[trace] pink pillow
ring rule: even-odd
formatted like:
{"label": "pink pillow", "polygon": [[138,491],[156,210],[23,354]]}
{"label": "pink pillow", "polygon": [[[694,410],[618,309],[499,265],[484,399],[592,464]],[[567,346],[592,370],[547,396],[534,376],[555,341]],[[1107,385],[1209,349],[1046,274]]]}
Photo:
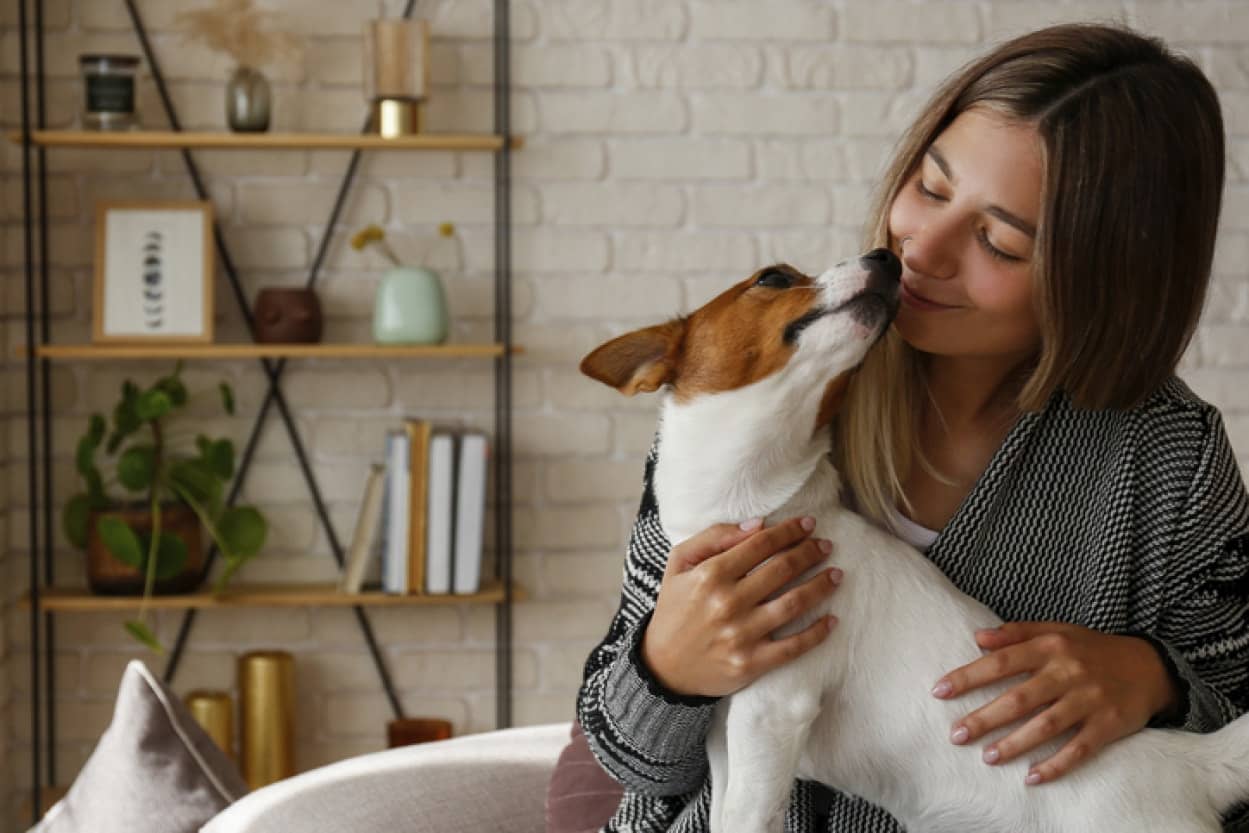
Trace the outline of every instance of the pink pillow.
{"label": "pink pillow", "polygon": [[599,830],[613,815],[623,794],[623,787],[603,770],[591,752],[579,722],[573,721],[571,739],[560,755],[548,786],[545,810],[547,833],[589,833]]}

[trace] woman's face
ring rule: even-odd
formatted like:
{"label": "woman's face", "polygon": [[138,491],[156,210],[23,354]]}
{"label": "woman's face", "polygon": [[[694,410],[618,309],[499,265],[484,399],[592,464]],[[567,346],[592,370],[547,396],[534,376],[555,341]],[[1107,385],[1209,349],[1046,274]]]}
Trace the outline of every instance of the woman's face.
{"label": "woman's face", "polygon": [[915,174],[904,184],[889,211],[891,246],[902,260],[902,304],[895,323],[902,338],[916,349],[936,355],[1021,360],[1037,352],[1041,337],[1032,301],[1032,261],[1042,182],[1041,143],[1033,127],[1010,122],[990,111],[974,107],[960,114],[932,143]]}

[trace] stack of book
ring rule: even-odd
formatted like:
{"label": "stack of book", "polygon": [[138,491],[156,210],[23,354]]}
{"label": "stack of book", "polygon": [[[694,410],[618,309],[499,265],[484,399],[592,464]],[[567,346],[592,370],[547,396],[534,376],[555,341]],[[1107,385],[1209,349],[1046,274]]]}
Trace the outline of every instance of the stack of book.
{"label": "stack of book", "polygon": [[406,420],[404,428],[386,434],[385,464],[371,467],[340,587],[343,592],[359,593],[370,561],[380,554],[382,591],[394,594],[475,594],[480,588],[485,512],[488,446],[485,434],[437,431],[425,420]]}

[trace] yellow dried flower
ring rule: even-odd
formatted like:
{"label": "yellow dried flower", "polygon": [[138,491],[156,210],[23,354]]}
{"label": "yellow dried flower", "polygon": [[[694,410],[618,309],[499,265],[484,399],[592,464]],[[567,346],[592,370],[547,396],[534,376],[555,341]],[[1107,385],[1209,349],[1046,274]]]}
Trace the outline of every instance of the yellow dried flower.
{"label": "yellow dried flower", "polygon": [[352,237],[351,244],[354,249],[359,251],[371,244],[375,244],[395,267],[401,265],[398,257],[385,240],[385,231],[374,223],[362,229]]}
{"label": "yellow dried flower", "polygon": [[358,251],[361,250],[370,243],[384,240],[384,230],[379,226],[374,223],[362,229],[352,238],[351,243],[352,247]]}

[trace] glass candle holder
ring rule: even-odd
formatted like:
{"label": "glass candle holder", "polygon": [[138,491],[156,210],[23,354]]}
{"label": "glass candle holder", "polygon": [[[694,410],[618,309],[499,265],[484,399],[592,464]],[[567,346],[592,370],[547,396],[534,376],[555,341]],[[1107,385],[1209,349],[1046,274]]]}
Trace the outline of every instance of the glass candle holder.
{"label": "glass candle holder", "polygon": [[364,92],[372,107],[374,130],[386,138],[417,133],[421,130],[421,107],[428,94],[429,60],[429,24],[427,20],[379,19],[366,22],[364,29]]}
{"label": "glass candle holder", "polygon": [[97,130],[128,130],[138,126],[135,111],[135,78],[140,60],[137,56],[113,54],[83,54],[79,59],[85,94],[82,121],[84,129]]}

